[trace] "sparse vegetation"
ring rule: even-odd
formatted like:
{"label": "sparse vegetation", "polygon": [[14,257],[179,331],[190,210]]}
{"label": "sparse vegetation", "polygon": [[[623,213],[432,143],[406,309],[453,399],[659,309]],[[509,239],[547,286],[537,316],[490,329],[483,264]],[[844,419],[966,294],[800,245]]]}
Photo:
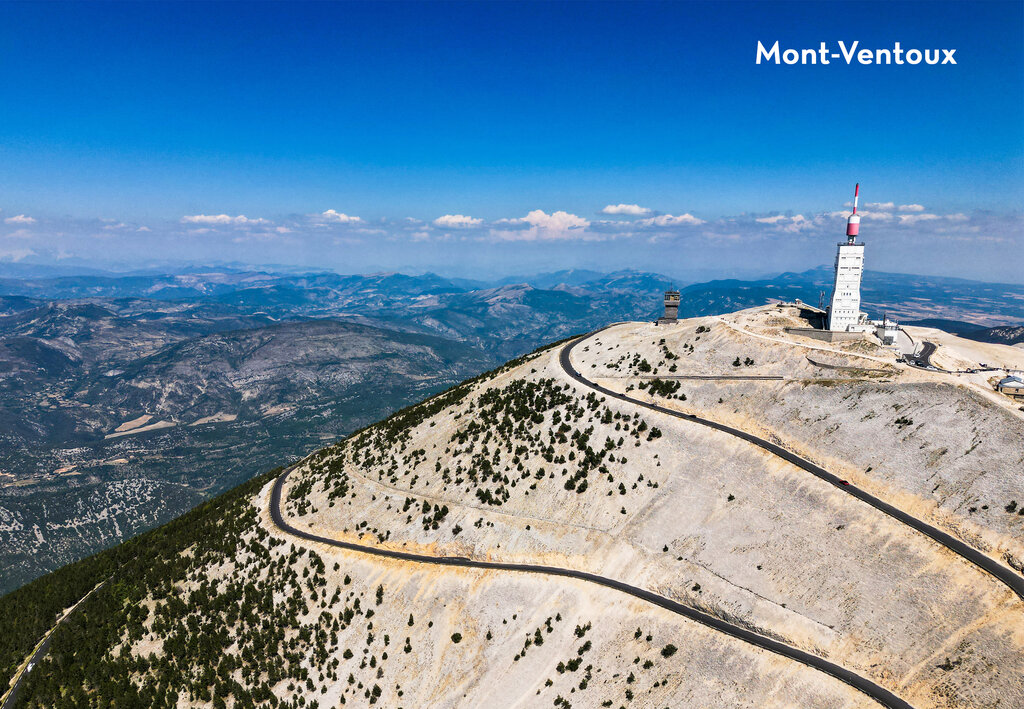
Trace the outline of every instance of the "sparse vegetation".
{"label": "sparse vegetation", "polygon": [[687,396],[683,394],[676,395],[681,386],[679,381],[675,380],[663,380],[659,378],[655,378],[646,382],[641,382],[638,387],[642,390],[648,390],[652,395],[661,396],[667,398],[674,398],[685,401]]}
{"label": "sparse vegetation", "polygon": [[[543,624],[519,607],[530,625],[516,624],[516,612],[483,613],[464,638],[461,599],[414,625],[410,597],[393,575],[368,575],[353,565],[341,584],[338,562],[328,574],[316,553],[262,539],[263,533],[249,521],[231,538],[235,551],[219,555],[189,535],[185,562],[164,562],[186,570],[177,576],[169,574],[156,604],[129,591],[119,613],[140,616],[124,624],[132,633],[111,641],[114,650],[96,665],[104,671],[127,672],[140,695],[158,707],[174,705],[167,698],[175,691],[179,701],[220,706],[298,708],[297,696],[310,708],[324,686],[345,686],[344,704],[395,706],[395,665],[413,666],[437,646],[447,658],[496,658],[503,664],[520,663],[516,671],[543,669],[530,688],[544,703],[663,706],[657,688],[669,682],[663,674],[649,672],[656,667],[685,682],[684,666],[698,653],[687,643],[684,659],[667,663],[679,651],[667,639],[689,638],[673,634],[661,624],[637,629],[632,641],[619,627],[613,663],[605,642],[613,636],[603,623],[591,634],[590,623],[568,614],[569,628],[555,628],[551,617]],[[672,480],[671,495],[686,481],[692,513],[709,517],[709,523],[754,525],[760,521],[747,515],[760,496],[725,475],[709,446],[691,444],[700,431],[679,430],[660,415],[647,415],[558,377],[546,377],[545,364],[537,362],[529,377],[477,380],[442,410],[427,414],[406,411],[401,425],[375,427],[308,457],[290,481],[285,501],[286,513],[318,532],[416,552],[511,559],[534,552],[532,536],[561,553],[552,542],[567,519],[584,531],[570,530],[569,535],[616,534],[634,532],[633,513],[640,521],[672,522],[647,489]],[[692,534],[692,525],[678,536],[652,524],[640,543],[652,586],[699,607],[718,608],[732,594],[771,592],[770,599],[786,598],[791,571],[750,537],[736,568],[770,570],[725,595],[714,576],[723,572],[714,555],[729,553]],[[667,362],[680,359],[665,342],[648,337],[642,351],[621,361],[634,373],[646,361],[655,374],[634,380],[652,396],[672,397],[680,392],[679,381],[657,376]],[[864,543],[862,526],[832,514],[814,527],[814,533]],[[243,650],[222,662],[219,657],[234,652],[225,650],[224,637],[237,635],[260,655],[282,658],[262,665]],[[242,580],[254,574],[272,587],[283,607],[265,612],[266,593],[248,589]],[[692,383],[696,405],[710,404],[722,389],[718,383]],[[730,407],[742,414],[743,398],[754,388],[729,381]],[[98,671],[80,677],[86,694],[106,698]],[[988,497],[993,509],[1017,514],[1017,502],[1002,494]],[[154,658],[128,655],[121,648],[159,647]],[[686,358],[693,347],[671,343],[681,353],[683,369],[705,362]],[[179,660],[163,660],[163,646],[177,650],[186,641]],[[202,675],[202,655],[215,658],[211,678]],[[260,700],[263,683],[285,698]],[[742,487],[740,496],[729,493],[724,511],[721,490]],[[47,697],[73,696],[66,683]],[[211,637],[196,648],[186,645],[189,637]],[[695,577],[714,584],[705,598]],[[734,351],[719,356],[727,371]],[[338,507],[323,515],[325,497]],[[738,359],[738,367],[753,366],[753,358]],[[885,426],[887,406],[874,425]],[[917,409],[895,409],[902,419]],[[232,508],[244,521],[251,512]],[[1005,515],[979,515],[972,522]]]}

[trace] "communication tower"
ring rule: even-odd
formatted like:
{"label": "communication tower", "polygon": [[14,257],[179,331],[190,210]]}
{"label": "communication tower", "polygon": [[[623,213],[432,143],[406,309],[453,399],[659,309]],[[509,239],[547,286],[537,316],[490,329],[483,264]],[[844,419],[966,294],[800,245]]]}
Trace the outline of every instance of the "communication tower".
{"label": "communication tower", "polygon": [[859,196],[859,182],[855,188],[855,196],[852,213],[848,220],[846,235],[848,240],[839,243],[835,264],[835,277],[831,300],[828,310],[828,331],[856,331],[861,320],[860,303],[860,286],[863,272],[864,258],[864,244],[856,241],[859,231],[860,216],[856,213]]}

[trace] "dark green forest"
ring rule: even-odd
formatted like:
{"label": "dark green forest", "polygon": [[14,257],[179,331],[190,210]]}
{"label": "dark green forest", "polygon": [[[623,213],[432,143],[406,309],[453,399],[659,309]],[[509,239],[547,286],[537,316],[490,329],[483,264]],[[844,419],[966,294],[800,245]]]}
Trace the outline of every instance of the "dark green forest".
{"label": "dark green forest", "polygon": [[[103,581],[108,581],[54,631],[49,653],[26,679],[18,706],[49,707],[65,706],[144,707],[163,705],[153,696],[141,696],[128,681],[129,667],[115,673],[102,652],[121,631],[122,620],[142,621],[133,605],[152,592],[170,593],[171,583],[200,557],[182,557],[182,550],[198,545],[206,556],[214,554],[233,556],[240,532],[254,521],[254,514],[242,514],[248,497],[279,472],[280,468],[257,477],[205,503],[165,525],[43,577],[0,599],[0,626],[7,631],[0,636],[0,670],[4,687],[41,637],[52,627],[58,615]],[[85,697],[86,686],[92,688],[90,699]]]}

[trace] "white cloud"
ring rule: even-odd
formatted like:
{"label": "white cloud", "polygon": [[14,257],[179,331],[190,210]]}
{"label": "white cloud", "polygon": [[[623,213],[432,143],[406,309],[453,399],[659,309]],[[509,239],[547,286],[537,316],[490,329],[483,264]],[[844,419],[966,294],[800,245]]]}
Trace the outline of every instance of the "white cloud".
{"label": "white cloud", "polygon": [[538,209],[530,212],[523,218],[499,220],[499,223],[514,225],[530,225],[525,229],[492,230],[491,235],[501,240],[518,241],[561,240],[579,238],[584,238],[586,229],[591,223],[584,218],[559,210],[547,215],[543,210]]}
{"label": "white cloud", "polygon": [[638,216],[651,213],[651,209],[639,206],[638,204],[620,204],[616,205],[607,205],[600,212],[611,215],[631,215]]}
{"label": "white cloud", "polygon": [[[907,212],[924,212],[925,206],[918,204],[906,204],[897,206],[894,202],[868,202],[863,205],[868,210],[873,210],[876,212],[890,212],[894,211]],[[852,203],[847,203],[846,206],[852,206]]]}
{"label": "white cloud", "polygon": [[776,230],[793,233],[815,228],[819,227],[820,223],[818,218],[808,218],[801,214],[797,214],[792,216],[784,215],[776,215],[754,219],[758,223],[772,225]]}
{"label": "white cloud", "polygon": [[929,213],[910,214],[898,215],[899,224],[904,225],[916,224],[920,222],[942,220],[953,222],[961,222],[968,221],[969,217],[962,213],[957,213],[944,215],[940,215]]}
{"label": "white cloud", "polygon": [[484,220],[459,214],[446,214],[434,220],[433,225],[444,228],[459,228],[474,227],[480,225]]}
{"label": "white cloud", "polygon": [[898,219],[900,224],[914,224],[919,222],[937,220],[943,218],[938,215],[927,213],[919,213],[917,214],[909,214],[899,215]]}
{"label": "white cloud", "polygon": [[331,222],[347,224],[348,223],[359,223],[363,221],[359,216],[353,216],[338,212],[333,209],[328,209],[320,215],[324,220]]}
{"label": "white cloud", "polygon": [[[883,211],[867,211],[858,211],[858,216],[866,220],[890,221],[895,217],[891,213]],[[843,210],[841,211],[835,211],[828,213],[828,216],[848,218],[853,213],[849,210]]]}
{"label": "white cloud", "polygon": [[683,225],[701,225],[706,223],[705,221],[696,217],[689,213],[676,216],[667,214],[640,220],[637,223],[644,226],[654,226],[661,227]]}
{"label": "white cloud", "polygon": [[883,221],[891,221],[894,217],[890,212],[880,211],[864,211],[857,214],[863,218],[861,219]]}
{"label": "white cloud", "polygon": [[27,216],[23,214],[18,215],[6,218],[4,221],[9,224],[32,224],[36,222],[34,218]]}
{"label": "white cloud", "polygon": [[538,209],[530,212],[520,221],[528,223],[535,227],[557,231],[568,231],[574,229],[584,229],[591,223],[584,218],[564,211],[556,211],[551,214],[547,214],[542,210]]}
{"label": "white cloud", "polygon": [[252,219],[242,215],[232,217],[226,214],[212,215],[199,214],[195,215],[186,216],[181,219],[183,223],[214,225],[258,225],[269,224],[269,221],[261,218]]}

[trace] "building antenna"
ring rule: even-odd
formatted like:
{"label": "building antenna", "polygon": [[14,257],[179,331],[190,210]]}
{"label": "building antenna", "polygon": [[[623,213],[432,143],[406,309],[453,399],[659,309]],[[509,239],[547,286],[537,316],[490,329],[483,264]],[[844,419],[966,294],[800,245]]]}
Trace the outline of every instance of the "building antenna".
{"label": "building antenna", "polygon": [[856,183],[855,192],[855,196],[853,208],[853,212],[848,220],[847,232],[848,244],[854,244],[859,231],[860,216],[856,214],[859,195],[859,183]]}

